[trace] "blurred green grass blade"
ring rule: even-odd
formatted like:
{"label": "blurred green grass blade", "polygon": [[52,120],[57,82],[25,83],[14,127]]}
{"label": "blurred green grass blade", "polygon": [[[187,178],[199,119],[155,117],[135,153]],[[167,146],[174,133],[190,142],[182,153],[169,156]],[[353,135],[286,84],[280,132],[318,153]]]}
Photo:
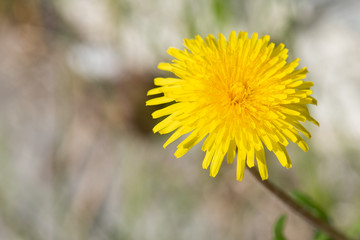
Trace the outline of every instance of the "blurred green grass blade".
{"label": "blurred green grass blade", "polygon": [[360,218],[358,218],[358,220],[353,223],[349,228],[347,232],[349,236],[351,236],[355,239],[360,239]]}
{"label": "blurred green grass blade", "polygon": [[277,220],[274,226],[274,240],[286,240],[286,238],[283,233],[285,223],[286,219],[286,215],[281,215]]}
{"label": "blurred green grass blade", "polygon": [[331,238],[326,234],[325,233],[318,230],[316,230],[314,236],[314,238],[312,239],[317,240],[334,240]]}
{"label": "blurred green grass blade", "polygon": [[330,223],[330,219],[328,215],[324,209],[317,203],[314,201],[308,196],[296,190],[292,192],[292,194],[296,202],[298,203],[306,209],[310,211],[313,215],[318,217],[328,223]]}
{"label": "blurred green grass blade", "polygon": [[212,4],[214,15],[219,23],[224,25],[227,21],[228,16],[230,7],[229,6],[229,1],[227,0],[213,0],[212,3]]}

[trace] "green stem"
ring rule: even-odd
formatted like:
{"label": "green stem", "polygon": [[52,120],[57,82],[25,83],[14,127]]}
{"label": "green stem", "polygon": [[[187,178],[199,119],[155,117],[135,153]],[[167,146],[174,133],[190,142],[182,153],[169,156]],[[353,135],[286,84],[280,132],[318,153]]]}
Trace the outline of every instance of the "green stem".
{"label": "green stem", "polygon": [[350,240],[350,239],[333,227],[323,220],[319,218],[314,216],[299,204],[292,199],[288,194],[268,180],[263,181],[260,176],[256,168],[248,168],[249,172],[268,190],[286,205],[300,216],[309,223],[313,227],[322,231],[328,234],[332,238],[336,240]]}

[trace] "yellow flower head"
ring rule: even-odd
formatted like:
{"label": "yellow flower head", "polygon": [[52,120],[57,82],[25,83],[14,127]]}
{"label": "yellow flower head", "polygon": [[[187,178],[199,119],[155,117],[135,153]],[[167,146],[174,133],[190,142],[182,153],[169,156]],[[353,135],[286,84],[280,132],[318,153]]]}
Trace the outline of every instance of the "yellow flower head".
{"label": "yellow flower head", "polygon": [[311,98],[313,82],[303,81],[307,72],[306,68],[295,70],[300,59],[287,63],[288,51],[282,43],[275,47],[275,43],[269,43],[270,37],[266,35],[258,39],[258,34],[254,33],[249,39],[246,32],[241,32],[237,35],[234,30],[230,35],[228,42],[221,33],[218,40],[212,35],[208,35],[204,41],[199,35],[194,39],[185,39],[185,50],[169,48],[168,53],[176,59],[169,63],[160,63],[158,69],[174,73],[179,78],[155,78],[154,82],[157,87],[149,91],[148,95],[161,95],[146,102],[146,105],[170,104],[152,114],[153,118],[168,116],[154,127],[152,131],[165,134],[175,131],[163,146],[165,147],[183,135],[190,133],[178,146],[174,156],[180,158],[191,148],[206,137],[201,149],[206,152],[202,168],[207,169],[210,165],[210,176],[216,176],[226,154],[227,163],[232,164],[237,151],[237,179],[242,181],[246,161],[248,167],[253,167],[255,159],[261,176],[263,180],[268,178],[268,173],[264,150],[264,146],[275,154],[280,162],[285,167],[290,168],[292,164],[285,147],[290,141],[296,143],[303,151],[308,151],[308,146],[299,134],[300,132],[310,139],[310,133],[299,123],[307,120],[317,125],[317,121],[310,116],[307,104],[317,104],[316,99]]}

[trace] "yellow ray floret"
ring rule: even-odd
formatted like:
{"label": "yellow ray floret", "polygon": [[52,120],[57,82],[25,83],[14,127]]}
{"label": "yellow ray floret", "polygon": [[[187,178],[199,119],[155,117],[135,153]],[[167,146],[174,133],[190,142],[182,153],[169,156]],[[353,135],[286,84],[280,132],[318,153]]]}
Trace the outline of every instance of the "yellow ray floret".
{"label": "yellow ray floret", "polygon": [[292,164],[286,149],[289,141],[297,144],[302,150],[307,151],[308,147],[300,133],[310,139],[311,134],[301,123],[307,120],[319,126],[317,121],[310,116],[307,104],[318,104],[315,98],[311,97],[313,83],[305,80],[307,72],[306,68],[295,70],[299,63],[299,58],[287,63],[288,51],[282,43],[277,46],[270,42],[270,36],[259,37],[255,32],[250,39],[245,31],[237,34],[233,31],[227,40],[221,33],[217,40],[213,35],[209,35],[204,39],[197,35],[194,39],[185,39],[185,50],[169,48],[168,53],[175,58],[171,63],[160,63],[158,69],[172,72],[177,78],[155,78],[154,82],[157,87],[150,90],[147,94],[155,97],[147,101],[145,105],[153,105],[168,104],[161,109],[156,111],[152,114],[153,118],[166,117],[154,127],[153,131],[162,134],[173,133],[163,146],[165,147],[185,134],[189,134],[178,146],[175,156],[180,157],[187,153],[191,148],[205,138],[201,149],[206,152],[203,162],[203,168],[207,169],[210,165],[210,175],[215,178],[225,157],[230,165],[236,157],[237,161],[237,180],[243,180],[245,164],[249,167],[257,165],[260,175],[263,180],[268,178],[268,173],[264,147],[273,152],[283,167],[290,168]]}

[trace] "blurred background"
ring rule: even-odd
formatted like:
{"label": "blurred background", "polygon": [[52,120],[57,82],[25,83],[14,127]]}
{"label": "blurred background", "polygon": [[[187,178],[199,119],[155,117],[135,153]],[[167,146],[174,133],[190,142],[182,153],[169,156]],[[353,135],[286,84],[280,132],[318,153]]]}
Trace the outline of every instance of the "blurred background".
{"label": "blurred background", "polygon": [[301,58],[300,67],[309,67],[308,79],[315,83],[313,96],[318,99],[318,106],[310,106],[310,111],[320,123],[320,128],[307,124],[313,136],[308,142],[311,151],[304,153],[294,145],[287,147],[293,162],[293,169],[287,170],[268,152],[269,179],[287,191],[297,189],[307,194],[326,209],[337,227],[354,237],[360,235],[360,95],[360,1],[304,0],[198,0],[161,1],[157,0],[0,0],[0,239],[32,239],[36,240],[89,239],[93,240],[132,239],[272,239],[274,221],[284,212],[288,215],[284,234],[291,239],[310,239],[314,230],[261,187],[247,171],[242,182],[236,182],[236,167],[224,164],[218,176],[214,180],[201,166],[204,153],[197,146],[179,160],[172,156],[177,144],[173,144],[165,150],[161,147],[168,136],[153,135],[151,130],[156,122],[149,117],[154,108],[145,107],[146,93],[153,85],[153,77],[166,74],[156,69],[158,62],[171,60],[165,51],[171,46],[183,49],[183,39],[201,35],[224,33],[227,37],[231,30],[269,34],[275,43],[283,42],[290,50],[290,59]]}

